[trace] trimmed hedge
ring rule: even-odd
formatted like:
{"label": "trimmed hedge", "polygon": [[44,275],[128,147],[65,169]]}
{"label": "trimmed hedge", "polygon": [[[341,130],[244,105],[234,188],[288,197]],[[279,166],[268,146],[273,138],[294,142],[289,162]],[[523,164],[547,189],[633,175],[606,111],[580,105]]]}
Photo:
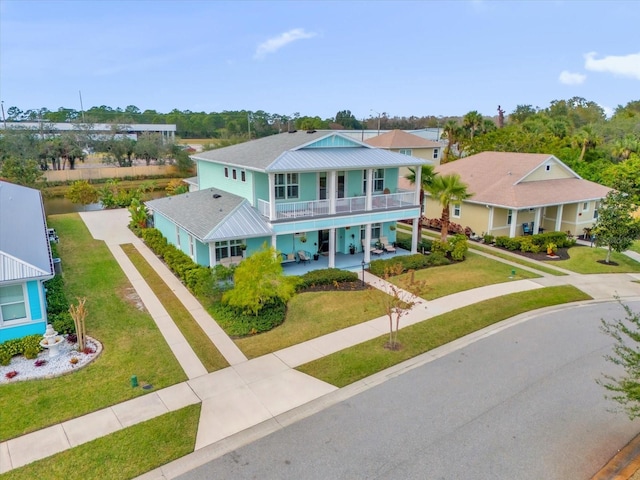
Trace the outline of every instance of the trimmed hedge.
{"label": "trimmed hedge", "polygon": [[384,277],[386,270],[392,270],[398,274],[403,273],[409,270],[415,270],[427,268],[433,266],[446,265],[452,262],[441,253],[435,252],[429,255],[416,254],[407,256],[400,256],[389,259],[379,259],[371,261],[370,266],[370,272],[377,276]]}
{"label": "trimmed hedge", "polygon": [[[417,246],[417,252],[431,252],[432,248],[433,241],[428,239],[422,239]],[[412,244],[411,238],[396,241],[396,246],[405,250],[411,251],[411,242]]]}
{"label": "trimmed hedge", "polygon": [[245,314],[239,309],[217,302],[211,306],[211,311],[219,325],[223,328],[226,333],[232,336],[239,337],[251,335],[268,331],[280,325],[284,322],[286,315],[286,306],[282,301],[278,301],[271,304],[265,305],[260,311],[258,315]]}
{"label": "trimmed hedge", "polygon": [[532,252],[537,253],[546,250],[547,245],[551,243],[555,244],[559,248],[568,248],[576,245],[576,240],[568,237],[565,232],[547,232],[528,236],[520,236],[512,238],[504,236],[495,237],[495,246],[512,251]]}
{"label": "trimmed hedge", "polygon": [[358,274],[354,272],[345,271],[333,268],[310,271],[300,277],[300,281],[297,286],[297,291],[302,291],[309,288],[322,285],[332,285],[336,283],[343,283],[354,282],[359,279]]}

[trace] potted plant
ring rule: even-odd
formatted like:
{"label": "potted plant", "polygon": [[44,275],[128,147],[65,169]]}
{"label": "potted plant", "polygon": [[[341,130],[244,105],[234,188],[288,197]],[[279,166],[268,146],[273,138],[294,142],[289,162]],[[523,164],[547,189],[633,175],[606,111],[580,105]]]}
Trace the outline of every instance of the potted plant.
{"label": "potted plant", "polygon": [[300,238],[301,243],[306,243],[307,241],[307,239],[306,235],[302,235]]}
{"label": "potted plant", "polygon": [[390,225],[389,229],[390,231],[394,231],[396,230],[396,226],[394,225]]}
{"label": "potted plant", "polygon": [[317,244],[318,243],[314,242],[315,252],[313,255],[314,261],[317,261],[319,259],[319,255],[320,253],[318,249],[317,248]]}
{"label": "potted plant", "polygon": [[351,255],[355,254],[356,248],[354,244],[352,242],[349,247],[349,251]]}
{"label": "potted plant", "polygon": [[547,255],[552,256],[554,256],[556,253],[557,249],[557,245],[551,242],[549,243],[548,243],[546,247],[547,249]]}

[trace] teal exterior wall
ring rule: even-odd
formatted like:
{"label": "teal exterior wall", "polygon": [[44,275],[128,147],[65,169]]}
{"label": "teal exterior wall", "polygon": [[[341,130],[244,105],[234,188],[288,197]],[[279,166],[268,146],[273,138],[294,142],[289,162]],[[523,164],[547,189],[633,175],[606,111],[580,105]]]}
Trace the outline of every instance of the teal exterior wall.
{"label": "teal exterior wall", "polygon": [[252,181],[254,186],[255,198],[256,202],[253,204],[254,208],[257,204],[257,200],[261,199],[268,202],[269,200],[269,188],[268,175],[264,173],[260,172],[251,172],[252,176]]}
{"label": "teal exterior wall", "polygon": [[268,249],[271,245],[271,237],[270,236],[266,237],[262,237],[250,238],[246,240],[247,248],[245,254],[248,256],[262,249],[265,245]]}
{"label": "teal exterior wall", "polygon": [[157,212],[154,212],[154,227],[159,230],[169,243],[176,245],[176,229],[175,225],[168,219],[162,215]]}
{"label": "teal exterior wall", "polygon": [[[229,177],[225,177],[224,170],[226,166],[210,162],[198,161],[198,172],[200,185],[200,189],[204,189],[213,187],[236,195],[245,198],[253,204],[254,200],[253,189],[253,177],[250,172],[238,167],[227,166],[229,173]],[[241,181],[241,172],[245,170],[245,182]],[[232,177],[232,172],[235,168],[237,174],[235,181]]]}
{"label": "teal exterior wall", "polygon": [[34,321],[38,320],[42,320],[44,316],[43,311],[42,300],[43,296],[41,296],[42,289],[40,281],[33,280],[26,283],[29,310],[31,319]]}
{"label": "teal exterior wall", "polygon": [[399,168],[391,168],[385,169],[385,173],[384,184],[385,188],[389,188],[392,193],[396,193],[398,187],[399,173]]}
{"label": "teal exterior wall", "polygon": [[29,322],[24,324],[11,327],[0,328],[0,343],[10,340],[36,334],[43,335],[46,329],[46,321],[42,320]]}
{"label": "teal exterior wall", "polygon": [[303,148],[311,148],[337,147],[356,147],[361,148],[363,146],[345,137],[331,136],[319,140]]}
{"label": "teal exterior wall", "polygon": [[31,320],[19,325],[7,326],[0,328],[0,343],[10,340],[36,334],[43,335],[46,329],[46,311],[44,307],[44,292],[42,282],[37,280],[26,281],[26,290],[27,314]]}
{"label": "teal exterior wall", "polygon": [[209,255],[209,249],[208,244],[204,244],[196,239],[195,242],[195,257],[194,261],[199,264],[205,266],[210,266]]}
{"label": "teal exterior wall", "polygon": [[346,172],[345,184],[345,197],[349,197],[360,196],[364,195],[363,186],[363,170],[352,170]]}

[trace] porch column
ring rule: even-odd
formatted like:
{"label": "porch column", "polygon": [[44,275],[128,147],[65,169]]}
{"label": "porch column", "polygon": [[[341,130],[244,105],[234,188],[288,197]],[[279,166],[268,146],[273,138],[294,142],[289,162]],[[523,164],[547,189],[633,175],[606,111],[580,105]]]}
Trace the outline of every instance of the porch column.
{"label": "porch column", "polygon": [[[419,205],[421,208],[420,212],[423,212],[424,205],[420,205],[420,194],[421,188],[421,171],[422,165],[418,165],[414,167],[415,169],[415,181],[414,185],[415,191],[415,204]],[[426,194],[425,197],[426,199]]]}
{"label": "porch column", "polygon": [[[366,186],[367,186],[365,194],[366,198],[366,205],[365,209],[368,211],[372,210],[372,206],[373,178],[373,169],[369,168],[366,172],[367,178]],[[370,224],[369,226],[369,234],[370,232]]]}
{"label": "porch column", "polygon": [[556,220],[555,225],[555,231],[561,231],[563,211],[563,206],[562,204],[557,206]]}
{"label": "porch column", "polygon": [[512,219],[510,227],[509,237],[512,238],[516,236],[516,230],[518,222],[517,217],[518,219],[518,210],[513,208],[512,213]]}
{"label": "porch column", "polygon": [[269,220],[276,220],[275,191],[275,173],[268,173],[269,193]]}
{"label": "porch column", "polygon": [[337,171],[333,170],[330,171],[327,179],[328,181],[328,185],[329,193],[328,191],[329,205],[329,214],[336,214],[337,183],[336,181],[337,177]]}
{"label": "porch column", "polygon": [[215,252],[215,242],[210,242],[209,244],[208,242],[209,258],[209,264],[211,268],[215,267],[216,265]]}
{"label": "porch column", "polygon": [[328,264],[328,268],[335,268],[335,253],[336,245],[335,238],[336,228],[329,228],[329,251]]}
{"label": "porch column", "polygon": [[419,217],[413,219],[412,225],[413,225],[412,232],[411,253],[416,255],[417,251],[417,247],[419,239],[419,233],[418,229],[419,223]]}
{"label": "porch column", "polygon": [[371,246],[371,223],[367,223],[365,226],[365,236],[363,249],[364,251],[364,263],[370,263],[371,259],[370,244]]}
{"label": "porch column", "polygon": [[488,209],[489,209],[489,213],[488,217],[486,234],[490,235],[493,227],[494,217],[494,207],[490,206],[487,205]]}
{"label": "porch column", "polygon": [[539,233],[539,230],[541,226],[542,208],[543,207],[539,207],[536,209],[535,222],[535,231],[531,233]]}

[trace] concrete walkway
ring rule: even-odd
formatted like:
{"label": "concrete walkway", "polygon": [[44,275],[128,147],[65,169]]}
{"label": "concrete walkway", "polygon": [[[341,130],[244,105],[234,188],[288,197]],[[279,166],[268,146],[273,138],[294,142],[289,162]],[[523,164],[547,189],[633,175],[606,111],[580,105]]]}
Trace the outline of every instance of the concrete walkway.
{"label": "concrete walkway", "polygon": [[[220,452],[264,435],[401,372],[449,352],[510,325],[531,318],[535,314],[523,314],[417,357],[348,387],[340,389],[295,370],[297,366],[388,333],[388,318],[383,316],[249,361],[184,286],[146,246],[126,228],[129,218],[126,209],[80,213],[94,238],[105,242],[147,308],[187,376],[187,381],[51,427],[0,443],[0,474],[160,415],[197,403],[202,405],[194,453],[144,475],[148,479],[172,478],[217,456]],[[569,272],[566,276],[543,275],[539,278],[507,282],[469,290],[430,301],[416,297],[405,291],[400,291],[400,297],[413,304],[411,311],[401,319],[401,328],[462,307],[510,293],[533,290],[553,285],[572,284],[589,294],[597,301],[609,301],[616,295],[622,298],[640,298],[639,274],[595,275],[579,275]],[[121,244],[132,244],[160,275],[185,306],[231,366],[212,373],[207,372],[156,296],[122,250]],[[370,285],[388,292],[392,287],[382,279],[366,273],[365,279]],[[640,256],[631,252],[633,257],[640,261]],[[515,263],[517,269],[529,269]]]}

